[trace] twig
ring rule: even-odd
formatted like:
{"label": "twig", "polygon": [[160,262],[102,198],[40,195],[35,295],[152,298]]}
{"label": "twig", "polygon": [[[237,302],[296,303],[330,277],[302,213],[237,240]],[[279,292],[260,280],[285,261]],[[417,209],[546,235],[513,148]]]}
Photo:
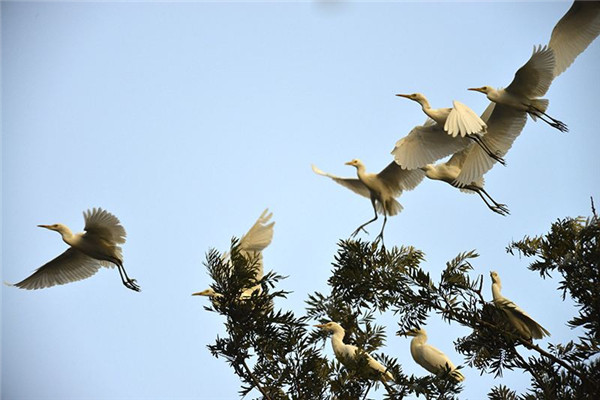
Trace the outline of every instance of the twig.
{"label": "twig", "polygon": [[267,393],[262,387],[256,378],[251,371],[247,364],[245,359],[242,358],[242,364],[246,372],[250,377],[254,384],[257,389],[261,392],[265,399],[270,400],[272,400],[271,399]]}

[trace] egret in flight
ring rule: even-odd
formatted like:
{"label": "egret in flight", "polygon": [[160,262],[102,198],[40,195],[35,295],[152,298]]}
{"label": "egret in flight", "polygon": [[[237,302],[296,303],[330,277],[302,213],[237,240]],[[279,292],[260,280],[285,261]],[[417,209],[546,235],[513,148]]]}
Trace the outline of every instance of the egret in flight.
{"label": "egret in flight", "polygon": [[450,370],[450,374],[456,381],[460,382],[465,380],[464,375],[460,372],[446,355],[438,349],[426,343],[427,339],[427,335],[425,330],[421,328],[404,333],[408,336],[413,336],[410,346],[411,354],[415,362],[428,371],[435,374],[439,374],[448,369]]}
{"label": "egret in flight", "polygon": [[555,59],[554,77],[556,77],[566,70],[574,61],[577,56],[585,50],[596,38],[600,33],[600,2],[596,1],[575,1],[565,15],[561,18],[552,31],[551,38],[548,45],[554,51]]}
{"label": "egret in flight", "polygon": [[331,339],[332,346],[335,356],[339,362],[346,366],[351,368],[353,363],[360,355],[364,355],[371,370],[383,381],[394,381],[394,376],[380,363],[367,353],[355,346],[344,343],[345,330],[337,322],[329,322],[325,324],[313,325],[328,332],[333,333]]}
{"label": "egret in flight", "polygon": [[453,155],[447,162],[435,165],[429,164],[421,168],[425,173],[427,178],[434,180],[439,180],[445,182],[458,189],[464,192],[471,193],[477,193],[482,199],[488,208],[501,215],[508,215],[509,211],[505,204],[501,204],[495,201],[487,192],[484,188],[484,181],[483,177],[471,182],[467,185],[459,185],[455,182],[457,177],[460,175],[462,166],[471,149],[476,144],[471,144],[469,147]]}
{"label": "egret in flight", "polygon": [[[269,222],[272,216],[266,208],[246,234],[242,236],[239,242],[239,250],[241,255],[245,258],[254,262],[253,267],[255,271],[255,282],[259,282],[264,277],[264,269],[262,251],[271,243],[273,236],[275,222]],[[244,289],[239,297],[242,301],[251,297],[252,293],[257,292],[259,295],[262,291],[262,286],[258,283],[251,287]],[[223,295],[210,288],[208,289],[191,294],[193,295],[210,297],[213,302]],[[224,256],[225,260],[230,263],[228,252]]]}
{"label": "egret in flight", "polygon": [[457,101],[453,102],[454,107],[434,109],[430,107],[429,103],[425,96],[419,93],[412,94],[397,94],[396,96],[407,98],[420,104],[424,112],[429,118],[424,125],[417,126],[411,130],[408,135],[397,142],[392,152],[397,163],[407,169],[415,169],[463,149],[472,141],[477,143],[493,160],[505,164],[504,160],[488,148],[482,140],[486,133],[487,125],[472,109]]}
{"label": "egret in flight", "polygon": [[476,91],[486,94],[487,98],[494,103],[501,104],[529,114],[535,120],[539,118],[553,127],[563,132],[567,132],[568,128],[564,123],[549,116],[546,112],[549,103],[547,99],[538,98],[546,93],[554,77],[554,72],[556,63],[554,53],[552,49],[546,46],[535,47],[532,55],[526,64],[517,71],[513,80],[505,89],[495,89],[489,86],[485,86],[477,88],[469,88],[469,90]]}
{"label": "egret in flight", "polygon": [[534,320],[523,310],[512,301],[502,296],[501,291],[501,281],[499,275],[494,270],[490,274],[492,282],[492,292],[494,305],[504,312],[510,324],[523,339],[530,341],[533,339],[541,339],[545,336],[550,336],[549,332]]}
{"label": "egret in flight", "polygon": [[354,159],[344,164],[356,167],[358,179],[354,178],[344,178],[325,173],[312,164],[312,168],[315,173],[331,178],[336,182],[362,196],[370,198],[373,208],[375,214],[374,218],[361,225],[353,232],[351,236],[355,236],[361,230],[365,231],[364,227],[378,219],[378,213],[385,215],[381,231],[376,240],[383,239],[383,234],[388,215],[393,216],[399,213],[403,207],[395,198],[401,195],[403,190],[412,190],[421,182],[425,175],[423,171],[417,169],[411,170],[404,169],[394,162],[392,162],[378,174],[368,173],[363,163],[359,159]]}
{"label": "egret in flight", "polygon": [[124,285],[131,290],[140,292],[140,287],[136,284],[136,280],[128,277],[123,265],[122,249],[119,244],[125,243],[126,232],[117,217],[101,208],[84,211],[85,232],[73,234],[71,230],[63,224],[43,225],[37,226],[56,231],[61,234],[63,241],[70,246],[67,250],[60,255],[36,270],[32,275],[13,285],[23,289],[39,289],[81,280],[89,277],[95,274],[101,266],[112,267],[116,265]]}

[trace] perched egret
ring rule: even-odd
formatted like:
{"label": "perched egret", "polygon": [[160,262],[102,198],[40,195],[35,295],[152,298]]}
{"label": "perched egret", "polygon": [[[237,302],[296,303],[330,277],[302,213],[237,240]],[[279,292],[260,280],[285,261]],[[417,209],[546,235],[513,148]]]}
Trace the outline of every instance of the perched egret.
{"label": "perched egret", "polygon": [[453,101],[454,108],[432,109],[426,97],[418,92],[413,94],[397,94],[397,96],[408,98],[420,104],[424,112],[429,118],[424,125],[417,126],[411,130],[408,135],[398,141],[392,153],[397,163],[406,169],[415,169],[463,149],[472,141],[476,142],[492,159],[504,164],[504,160],[488,148],[481,139],[486,134],[487,124],[475,112],[465,105],[457,101]]}
{"label": "perched egret", "polygon": [[554,71],[556,63],[554,53],[552,49],[546,46],[535,47],[532,55],[526,64],[521,67],[516,73],[514,78],[510,85],[503,89],[495,89],[489,86],[485,86],[478,88],[469,88],[469,90],[476,91],[486,94],[487,98],[494,103],[501,104],[529,114],[535,120],[539,118],[553,127],[567,133],[568,129],[564,123],[551,117],[545,112],[549,103],[547,99],[540,99],[547,91],[554,77]]}
{"label": "perched egret", "polygon": [[[491,210],[501,215],[508,215],[509,211],[506,205],[498,203],[490,196],[484,188],[484,181],[482,177],[476,181],[471,182],[467,185],[459,185],[454,182],[459,175],[463,164],[471,149],[476,144],[471,144],[469,147],[453,155],[447,162],[435,165],[429,164],[421,168],[429,179],[443,181],[460,190],[469,193],[477,193]],[[488,198],[491,203],[488,202]]]}
{"label": "perched egret", "polygon": [[101,266],[108,267],[117,266],[123,283],[128,288],[135,291],[140,291],[140,287],[136,284],[136,280],[129,278],[124,268],[121,247],[117,245],[125,242],[126,232],[117,217],[100,208],[84,211],[85,232],[73,234],[71,230],[63,224],[43,225],[37,226],[59,232],[64,242],[72,246],[60,255],[36,270],[32,275],[13,285],[23,289],[39,289],[68,283],[88,278],[96,273]]}
{"label": "perched egret", "polygon": [[520,308],[512,301],[502,296],[501,291],[501,281],[497,272],[493,271],[490,274],[492,282],[492,288],[493,302],[495,306],[502,310],[507,317],[509,323],[523,339],[530,341],[533,339],[541,339],[545,336],[550,336],[549,332],[529,316],[525,311]]}
{"label": "perched egret", "polygon": [[413,336],[410,346],[411,354],[415,362],[428,371],[435,374],[439,374],[448,369],[450,370],[450,375],[457,381],[464,381],[465,379],[464,375],[460,372],[446,355],[438,349],[426,343],[427,339],[426,330],[422,329],[413,330],[405,333],[408,336]]}
{"label": "perched egret", "polygon": [[[253,267],[255,271],[255,282],[260,281],[264,275],[264,270],[262,252],[271,242],[273,237],[273,229],[275,222],[269,222],[272,216],[266,208],[246,234],[242,236],[239,242],[239,250],[241,255],[254,262]],[[249,298],[255,291],[259,294],[262,292],[262,286],[259,283],[249,288],[244,289],[240,295],[240,299],[244,300]],[[211,288],[195,293],[191,295],[204,296],[211,298],[214,302],[223,295],[216,292]],[[229,262],[229,256],[227,252],[223,257]]]}
{"label": "perched egret", "polygon": [[345,335],[345,331],[337,322],[329,322],[325,324],[313,325],[328,332],[332,332],[331,342],[334,353],[339,362],[348,367],[351,367],[356,358],[362,354],[366,357],[368,366],[378,374],[381,380],[386,381],[394,381],[394,376],[380,363],[367,353],[352,345],[344,344],[343,339]]}
{"label": "perched egret", "polygon": [[358,227],[352,234],[353,237],[361,230],[365,231],[364,227],[378,219],[378,213],[384,214],[384,222],[380,233],[376,239],[383,238],[383,234],[388,215],[393,216],[399,213],[402,209],[401,204],[394,199],[402,194],[402,190],[412,190],[421,182],[424,177],[424,172],[418,169],[412,170],[407,170],[403,169],[397,164],[393,162],[377,174],[367,172],[363,163],[359,159],[354,159],[344,164],[356,167],[358,179],[354,178],[344,178],[325,173],[312,164],[312,168],[315,173],[328,177],[358,194],[370,198],[375,214],[374,218]]}
{"label": "perched egret", "polygon": [[583,52],[600,33],[600,2],[596,1],[575,1],[565,15],[561,18],[552,31],[551,38],[548,45],[554,52],[556,64],[553,73],[555,78],[563,72],[572,64],[579,54]]}

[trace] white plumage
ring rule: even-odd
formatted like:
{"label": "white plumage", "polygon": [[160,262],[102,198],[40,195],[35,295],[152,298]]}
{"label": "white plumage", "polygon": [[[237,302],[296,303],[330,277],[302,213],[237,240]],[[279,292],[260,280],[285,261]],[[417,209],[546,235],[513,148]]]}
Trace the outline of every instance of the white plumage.
{"label": "white plumage", "polygon": [[512,301],[501,295],[501,281],[497,272],[493,271],[490,274],[492,282],[492,292],[494,305],[503,311],[506,316],[509,323],[523,339],[527,340],[536,339],[540,339],[546,336],[550,336],[550,333],[538,323],[534,320],[523,310]]}
{"label": "white plumage", "polygon": [[[254,281],[258,282],[264,277],[264,269],[262,251],[271,243],[273,236],[275,222],[269,222],[272,216],[266,208],[247,233],[242,236],[239,243],[239,253],[248,260],[253,260],[252,268],[253,266],[255,273]],[[247,299],[255,292],[262,293],[262,286],[259,283],[249,288],[244,289],[240,295],[240,299]],[[210,297],[213,301],[223,295],[215,292],[212,288],[194,293],[191,295],[205,296]],[[225,252],[224,256],[225,262],[230,263],[229,254]]]}
{"label": "white plumage", "polygon": [[419,170],[406,170],[402,168],[394,162],[392,162],[378,174],[370,173],[366,172],[366,168],[362,162],[358,159],[354,159],[345,164],[356,167],[358,178],[342,178],[322,171],[312,164],[312,168],[315,173],[328,177],[358,194],[371,199],[371,201],[375,214],[374,218],[358,227],[351,235],[354,236],[367,225],[378,219],[378,213],[384,214],[384,222],[380,233],[377,238],[383,238],[383,233],[388,215],[393,216],[397,214],[402,210],[402,206],[395,198],[401,195],[402,191],[414,189],[424,178],[424,172]]}
{"label": "white plumage", "polygon": [[71,247],[57,257],[36,270],[32,275],[13,285],[24,289],[39,289],[81,280],[89,277],[95,274],[101,266],[108,267],[117,266],[123,283],[129,289],[140,291],[135,279],[130,279],[123,266],[122,249],[118,244],[125,243],[126,232],[117,217],[100,208],[84,211],[85,232],[73,234],[71,230],[63,224],[43,225],[37,226],[59,232],[64,242]]}
{"label": "white plumage", "polygon": [[464,192],[471,193],[477,193],[491,210],[501,215],[509,214],[509,211],[505,204],[501,204],[495,201],[487,192],[484,188],[484,179],[481,177],[475,181],[473,181],[466,185],[460,185],[456,183],[456,179],[460,174],[465,160],[476,145],[472,144],[465,149],[455,154],[446,162],[435,165],[429,164],[420,168],[426,173],[426,177],[433,180],[439,180],[447,183],[459,189]]}
{"label": "white plumage", "polygon": [[394,381],[394,376],[380,363],[367,353],[355,346],[343,343],[343,339],[345,335],[345,331],[337,322],[329,322],[325,324],[313,325],[328,332],[332,332],[331,342],[334,353],[339,362],[348,367],[360,354],[364,354],[367,360],[368,366],[374,371],[380,374],[380,379],[387,381]]}
{"label": "white plumage", "polygon": [[561,18],[553,29],[549,43],[549,47],[554,50],[555,58],[555,67],[553,73],[554,77],[558,76],[568,68],[574,61],[596,38],[600,33],[600,2],[596,1],[575,1],[565,15]]}
{"label": "white plumage", "polygon": [[418,329],[405,333],[409,336],[413,336],[410,346],[411,354],[415,362],[428,371],[435,374],[439,374],[448,368],[451,370],[450,375],[459,382],[465,379],[464,375],[459,371],[448,357],[442,352],[436,348],[426,343],[427,339],[427,335],[425,329]]}

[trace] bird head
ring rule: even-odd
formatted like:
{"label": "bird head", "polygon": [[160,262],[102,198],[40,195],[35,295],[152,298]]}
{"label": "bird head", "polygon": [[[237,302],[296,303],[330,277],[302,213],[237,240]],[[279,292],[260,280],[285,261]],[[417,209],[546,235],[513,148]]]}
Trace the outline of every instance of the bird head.
{"label": "bird head", "polygon": [[404,336],[408,336],[415,337],[421,335],[425,335],[426,337],[426,332],[424,329],[420,328],[415,328],[417,329],[412,329],[403,333]]}
{"label": "bird head", "polygon": [[218,293],[217,293],[211,288],[198,292],[194,293],[192,293],[192,296],[204,296],[212,298],[217,297],[222,297],[222,294]]}
{"label": "bird head", "polygon": [[345,165],[353,166],[357,168],[362,165],[363,165],[360,159],[354,159],[350,161],[345,163]]}
{"label": "bird head", "polygon": [[329,323],[313,325],[315,326],[313,327],[317,327],[328,332],[334,332],[339,330],[344,331],[342,327],[338,324],[335,322],[327,322]]}
{"label": "bird head", "polygon": [[493,284],[496,284],[501,285],[501,281],[497,272],[495,271],[491,271],[490,274],[491,279]]}
{"label": "bird head", "polygon": [[68,231],[68,229],[65,225],[61,224],[43,225],[41,224],[36,226],[44,228],[51,230],[59,232],[64,232]]}
{"label": "bird head", "polygon": [[419,93],[415,93],[411,94],[396,94],[396,96],[401,97],[403,97],[417,102],[422,104],[423,101],[427,101],[426,97],[423,94]]}
{"label": "bird head", "polygon": [[482,92],[480,93],[488,94],[489,93],[494,89],[488,86],[482,86],[484,87],[474,88],[468,88],[468,90],[473,91]]}

